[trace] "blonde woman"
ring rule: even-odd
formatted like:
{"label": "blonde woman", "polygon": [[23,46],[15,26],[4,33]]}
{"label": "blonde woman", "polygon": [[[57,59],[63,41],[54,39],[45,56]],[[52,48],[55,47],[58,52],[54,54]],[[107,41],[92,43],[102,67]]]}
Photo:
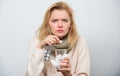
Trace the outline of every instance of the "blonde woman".
{"label": "blonde woman", "polygon": [[[75,22],[73,18],[73,12],[71,8],[64,2],[57,2],[53,4],[47,9],[46,14],[45,13],[44,19],[40,27],[37,31],[37,37],[31,40],[28,52],[28,64],[25,76],[89,76],[90,65],[89,52],[88,48],[85,41],[82,37],[78,36],[78,34],[76,28]],[[62,68],[59,68],[59,72],[56,67],[48,60],[44,60],[45,52],[44,54],[45,46],[52,46],[55,48],[56,48],[55,46],[59,47],[59,45],[67,49],[67,55],[69,55],[65,57],[59,61],[59,66]],[[52,48],[53,53],[50,54],[51,58],[55,58],[54,52],[56,51],[53,49]]]}

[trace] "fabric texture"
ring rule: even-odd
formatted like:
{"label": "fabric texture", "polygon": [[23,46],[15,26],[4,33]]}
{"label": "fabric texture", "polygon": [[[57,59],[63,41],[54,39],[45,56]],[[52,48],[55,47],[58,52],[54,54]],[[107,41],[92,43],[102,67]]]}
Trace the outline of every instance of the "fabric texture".
{"label": "fabric texture", "polygon": [[[25,76],[65,76],[62,73],[57,71],[56,67],[51,64],[52,63],[48,61],[44,61],[44,49],[37,49],[36,47],[40,41],[36,38],[35,38],[31,40],[28,51],[28,64],[26,69]],[[80,37],[77,43],[76,47],[72,48],[68,54],[70,56],[68,56],[70,60],[71,68],[71,72],[72,76],[89,76],[90,74],[89,75],[90,69],[90,63],[89,50],[84,39]]]}

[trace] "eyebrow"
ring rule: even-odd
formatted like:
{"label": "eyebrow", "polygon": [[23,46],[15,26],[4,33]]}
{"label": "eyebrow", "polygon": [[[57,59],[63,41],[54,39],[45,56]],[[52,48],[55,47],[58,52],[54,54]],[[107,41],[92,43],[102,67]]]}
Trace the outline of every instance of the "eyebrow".
{"label": "eyebrow", "polygon": [[[53,18],[50,20],[59,20],[57,18]],[[61,20],[69,20],[69,18],[64,18]]]}

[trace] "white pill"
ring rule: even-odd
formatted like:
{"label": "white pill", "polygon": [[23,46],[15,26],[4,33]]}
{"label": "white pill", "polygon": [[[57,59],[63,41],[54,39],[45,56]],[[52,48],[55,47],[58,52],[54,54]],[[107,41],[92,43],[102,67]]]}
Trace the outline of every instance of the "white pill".
{"label": "white pill", "polygon": [[60,43],[62,43],[62,40],[60,40]]}

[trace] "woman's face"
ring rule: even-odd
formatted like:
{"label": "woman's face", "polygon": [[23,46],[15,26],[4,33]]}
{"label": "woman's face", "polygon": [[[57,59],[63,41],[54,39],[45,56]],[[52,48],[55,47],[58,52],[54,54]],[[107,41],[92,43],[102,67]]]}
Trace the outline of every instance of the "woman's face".
{"label": "woman's face", "polygon": [[70,18],[68,14],[65,10],[56,10],[52,11],[49,21],[50,31],[51,29],[52,34],[58,36],[60,38],[64,37],[69,31],[71,23]]}

